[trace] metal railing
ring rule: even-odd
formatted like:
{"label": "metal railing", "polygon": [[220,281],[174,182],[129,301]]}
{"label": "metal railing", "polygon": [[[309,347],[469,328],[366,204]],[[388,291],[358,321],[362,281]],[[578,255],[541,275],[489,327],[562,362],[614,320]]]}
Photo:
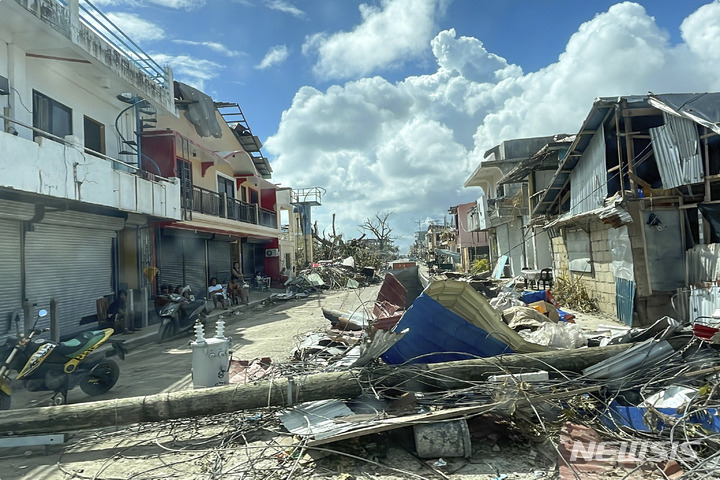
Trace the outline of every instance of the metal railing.
{"label": "metal railing", "polygon": [[[70,15],[75,15],[73,6],[77,5],[80,22],[110,45],[115,50],[124,56],[141,71],[164,88],[168,89],[168,72],[154,60],[138,45],[93,4],[87,0],[54,0],[57,4],[68,9]],[[16,0],[20,5],[24,4],[20,0]],[[70,18],[71,25],[74,19]]]}
{"label": "metal railing", "polygon": [[222,194],[205,189],[201,187],[193,186],[192,197],[192,211],[205,214],[247,223],[264,226],[277,229],[277,213],[271,210],[256,207],[256,205],[251,204],[232,198],[227,198]]}
{"label": "metal railing", "polygon": [[277,217],[276,212],[266,209],[260,208],[259,211],[260,221],[260,225],[261,225],[277,229]]}
{"label": "metal railing", "polygon": [[324,188],[320,187],[313,187],[309,188],[292,189],[291,193],[291,204],[302,204],[304,203],[320,205],[321,203],[322,197],[326,192]]}

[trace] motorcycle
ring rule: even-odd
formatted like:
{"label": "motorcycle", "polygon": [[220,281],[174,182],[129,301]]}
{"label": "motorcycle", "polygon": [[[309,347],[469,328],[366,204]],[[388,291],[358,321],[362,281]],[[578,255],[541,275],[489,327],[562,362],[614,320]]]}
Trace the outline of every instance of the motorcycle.
{"label": "motorcycle", "polygon": [[168,301],[160,309],[159,314],[161,318],[161,322],[157,336],[157,343],[162,343],[169,339],[185,332],[191,332],[196,322],[198,321],[204,324],[207,313],[205,298],[198,300],[195,299],[188,285],[182,289],[180,294],[176,293],[172,293],[162,296]]}
{"label": "motorcycle", "polygon": [[[68,391],[78,386],[88,395],[93,396],[104,394],[116,384],[119,376],[119,366],[111,359],[88,359],[89,355],[108,340],[114,331],[113,328],[84,332],[69,340],[58,343],[35,337],[50,328],[37,328],[38,321],[47,317],[48,313],[45,309],[39,311],[30,333],[26,336],[20,331],[19,316],[15,318],[17,336],[8,338],[4,346],[0,348],[0,358],[5,358],[0,370],[0,409],[5,410],[10,409],[12,393],[10,371],[19,371],[15,379],[22,381],[28,391],[53,391],[52,403],[56,405],[66,404]],[[119,358],[124,359],[125,350],[120,342],[111,342]]]}

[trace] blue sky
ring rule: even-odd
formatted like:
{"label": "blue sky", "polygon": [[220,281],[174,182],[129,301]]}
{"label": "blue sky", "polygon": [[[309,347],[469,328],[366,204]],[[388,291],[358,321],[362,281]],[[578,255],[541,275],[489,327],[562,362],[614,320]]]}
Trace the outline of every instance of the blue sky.
{"label": "blue sky", "polygon": [[478,189],[463,189],[463,182],[482,159],[483,152],[505,139],[576,132],[596,97],[661,92],[712,91],[720,90],[720,2],[688,0],[642,0],[634,2],[559,0],[224,0],[95,0],[95,4],[160,63],[172,65],[176,79],[198,87],[218,101],[239,102],[253,130],[265,143],[264,154],[272,161],[274,181],[293,188],[321,186],[328,190],[322,206],[313,212],[321,230],[329,228],[331,215],[336,212],[338,229],[350,238],[360,236],[358,225],[379,211],[393,211],[390,221],[400,245],[407,246],[419,221],[441,220],[450,206],[477,199]]}

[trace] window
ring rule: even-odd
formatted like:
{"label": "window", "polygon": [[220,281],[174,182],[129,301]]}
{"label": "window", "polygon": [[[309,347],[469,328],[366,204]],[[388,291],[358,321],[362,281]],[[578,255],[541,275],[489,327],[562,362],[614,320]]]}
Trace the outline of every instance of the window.
{"label": "window", "polygon": [[72,110],[68,107],[36,91],[33,91],[33,126],[38,129],[51,134],[57,137],[63,138],[68,135],[72,135]]}
{"label": "window", "polygon": [[217,178],[218,190],[217,188],[219,194],[222,195],[223,193],[227,195],[227,198],[235,198],[234,180],[218,175]]}
{"label": "window", "polygon": [[105,154],[105,136],[104,125],[86,116],[84,118],[84,145],[88,153],[96,152],[98,153]]}
{"label": "window", "polygon": [[570,271],[587,273],[592,272],[592,267],[590,243],[590,237],[584,230],[567,230],[566,237],[569,266]]}
{"label": "window", "polygon": [[249,197],[250,195],[249,203],[254,204],[258,204],[259,202],[259,196],[257,191],[253,189],[248,189],[249,191]]}

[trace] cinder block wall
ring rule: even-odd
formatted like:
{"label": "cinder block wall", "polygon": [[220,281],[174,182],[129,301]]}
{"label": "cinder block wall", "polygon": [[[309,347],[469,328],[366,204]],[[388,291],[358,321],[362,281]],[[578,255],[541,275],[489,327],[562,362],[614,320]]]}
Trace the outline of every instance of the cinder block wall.
{"label": "cinder block wall", "polygon": [[564,270],[576,277],[581,277],[584,284],[590,295],[596,298],[601,312],[616,316],[615,283],[612,268],[612,256],[608,240],[608,234],[609,226],[593,219],[589,225],[590,231],[590,240],[591,258],[594,270],[590,273],[568,272],[568,261],[567,248],[564,236],[560,235],[552,240],[553,252],[553,265],[557,276]]}

